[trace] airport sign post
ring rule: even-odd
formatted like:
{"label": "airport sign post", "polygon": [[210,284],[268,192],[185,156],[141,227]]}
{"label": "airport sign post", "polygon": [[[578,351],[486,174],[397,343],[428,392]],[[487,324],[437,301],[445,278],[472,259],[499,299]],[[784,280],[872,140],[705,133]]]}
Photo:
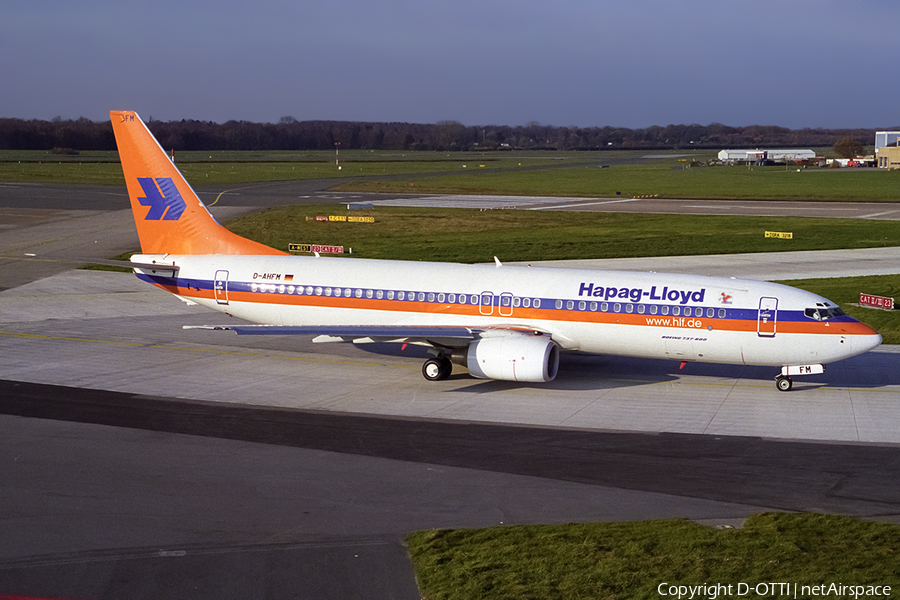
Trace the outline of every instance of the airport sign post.
{"label": "airport sign post", "polygon": [[863,307],[877,308],[885,310],[894,310],[894,299],[890,297],[884,297],[860,293],[859,305]]}
{"label": "airport sign post", "polygon": [[307,252],[333,254],[344,254],[344,247],[342,246],[319,245],[313,244],[299,244],[291,243],[288,248],[290,252]]}

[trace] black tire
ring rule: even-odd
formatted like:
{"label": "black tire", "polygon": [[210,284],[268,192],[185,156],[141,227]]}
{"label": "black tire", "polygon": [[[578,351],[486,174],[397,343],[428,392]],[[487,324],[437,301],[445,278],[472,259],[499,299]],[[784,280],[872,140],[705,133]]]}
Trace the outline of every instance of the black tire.
{"label": "black tire", "polygon": [[776,377],[776,386],[779,391],[786,392],[792,390],[792,378],[784,376],[779,375],[781,376]]}
{"label": "black tire", "polygon": [[422,371],[424,378],[430,381],[438,381],[447,379],[450,375],[452,370],[452,364],[447,358],[433,358],[428,360],[423,364]]}

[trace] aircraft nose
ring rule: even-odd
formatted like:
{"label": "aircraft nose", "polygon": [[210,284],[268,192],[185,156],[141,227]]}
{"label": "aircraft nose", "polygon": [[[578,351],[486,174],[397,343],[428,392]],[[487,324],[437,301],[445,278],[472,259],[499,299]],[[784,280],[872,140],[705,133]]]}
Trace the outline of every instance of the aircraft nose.
{"label": "aircraft nose", "polygon": [[849,323],[846,333],[851,334],[849,337],[852,341],[853,346],[855,353],[860,353],[869,351],[879,346],[882,342],[882,336],[875,330],[869,326],[861,322]]}

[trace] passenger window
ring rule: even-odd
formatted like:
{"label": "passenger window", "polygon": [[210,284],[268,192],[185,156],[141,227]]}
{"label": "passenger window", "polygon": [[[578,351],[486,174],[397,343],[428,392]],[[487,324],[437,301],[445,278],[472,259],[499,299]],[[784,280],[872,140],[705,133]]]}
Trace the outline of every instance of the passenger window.
{"label": "passenger window", "polygon": [[598,306],[597,302],[591,302],[590,306],[590,310],[596,313]]}
{"label": "passenger window", "polygon": [[641,314],[645,314],[646,306],[642,304],[641,304],[639,305],[638,306],[638,313]]}
{"label": "passenger window", "polygon": [[525,308],[529,308],[531,305],[531,299],[529,298],[523,298],[523,305]]}
{"label": "passenger window", "polygon": [[626,313],[630,313],[629,314],[633,313],[634,309],[634,305],[629,303],[625,305]]}
{"label": "passenger window", "polygon": [[369,289],[367,289],[366,292],[366,297],[370,299],[373,297],[373,290]]}
{"label": "passenger window", "polygon": [[569,300],[568,302],[567,300],[566,306],[567,310],[572,310],[574,307],[574,302],[573,300]]}
{"label": "passenger window", "polygon": [[455,303],[456,301],[456,294],[451,293],[448,297],[448,302],[451,303]]}
{"label": "passenger window", "polygon": [[601,311],[604,312],[608,312],[609,308],[609,304],[607,302],[603,302],[601,305]]}
{"label": "passenger window", "polygon": [[621,312],[621,303],[615,303],[613,306],[613,311],[617,313]]}
{"label": "passenger window", "polygon": [[663,305],[661,308],[661,314],[664,315],[668,315],[669,313],[669,306],[667,305]]}
{"label": "passenger window", "polygon": [[563,305],[563,304],[562,300],[556,300],[555,303],[555,308],[557,309],[561,309]]}
{"label": "passenger window", "polygon": [[445,294],[443,293],[439,293],[437,297],[438,302],[443,303],[445,300]]}
{"label": "passenger window", "polygon": [[724,308],[720,308],[718,311],[718,318],[725,318],[726,314],[726,310]]}
{"label": "passenger window", "polygon": [[384,294],[383,290],[377,290],[376,293],[376,298],[380,300],[383,299],[384,295]]}
{"label": "passenger window", "polygon": [[657,314],[658,310],[658,306],[656,305],[651,305],[650,308],[650,314],[655,315]]}
{"label": "passenger window", "polygon": [[715,309],[710,307],[710,308],[707,309],[707,317],[709,318],[713,318],[715,314]]}
{"label": "passenger window", "polygon": [[533,302],[533,307],[536,308],[540,308],[541,306],[541,300],[540,298],[536,298]]}

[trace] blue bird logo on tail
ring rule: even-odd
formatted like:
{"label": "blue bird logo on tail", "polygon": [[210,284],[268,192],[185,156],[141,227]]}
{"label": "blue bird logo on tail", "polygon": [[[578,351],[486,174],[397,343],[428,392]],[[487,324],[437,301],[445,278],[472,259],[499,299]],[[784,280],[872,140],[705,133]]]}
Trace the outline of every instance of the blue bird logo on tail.
{"label": "blue bird logo on tail", "polygon": [[150,208],[144,220],[178,220],[186,208],[186,204],[171,178],[155,178],[146,177],[137,179],[145,194],[144,198],[138,198],[139,203],[143,206],[147,206]]}

